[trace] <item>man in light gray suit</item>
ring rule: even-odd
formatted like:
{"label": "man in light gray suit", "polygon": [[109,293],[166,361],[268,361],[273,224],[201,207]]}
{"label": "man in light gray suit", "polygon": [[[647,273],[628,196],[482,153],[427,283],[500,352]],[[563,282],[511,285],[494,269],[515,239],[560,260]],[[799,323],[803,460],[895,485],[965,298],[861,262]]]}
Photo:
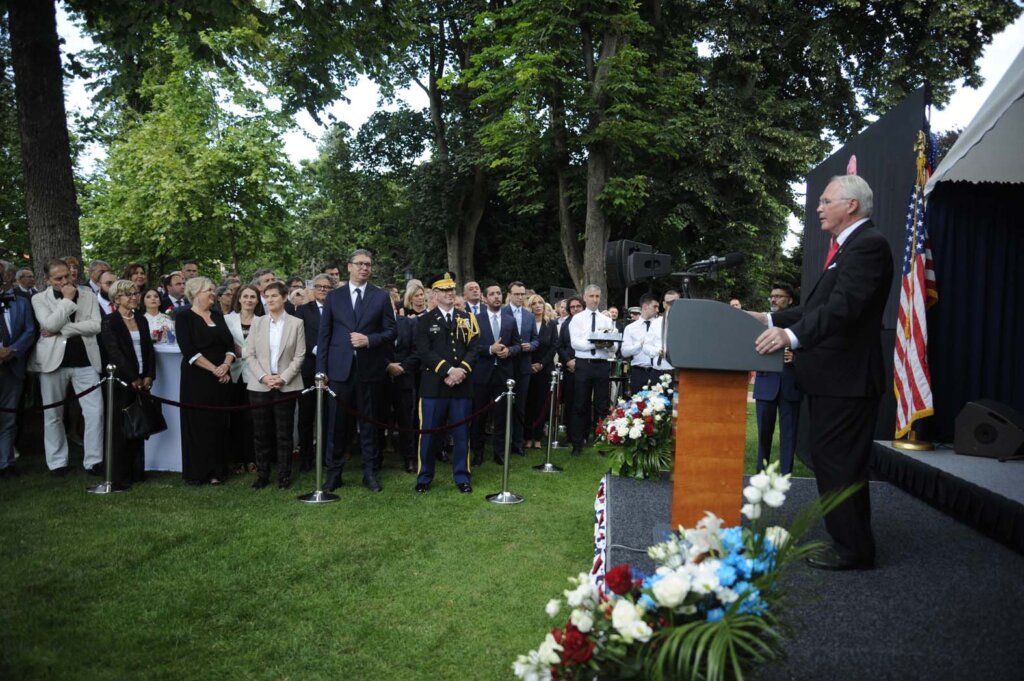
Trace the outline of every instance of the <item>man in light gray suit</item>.
{"label": "man in light gray suit", "polygon": [[[44,269],[49,286],[32,297],[32,306],[41,332],[28,368],[39,374],[42,402],[47,404],[64,400],[69,382],[75,393],[80,393],[96,384],[101,367],[100,353],[96,337],[101,329],[100,313],[96,297],[88,287],[76,288],[70,280],[67,264],[60,260],[50,260]],[[91,473],[100,476],[103,457],[103,401],[98,389],[79,399],[84,418],[84,468]],[[68,471],[68,444],[63,422],[63,406],[44,411],[44,445],[47,464],[53,475],[65,475]]]}

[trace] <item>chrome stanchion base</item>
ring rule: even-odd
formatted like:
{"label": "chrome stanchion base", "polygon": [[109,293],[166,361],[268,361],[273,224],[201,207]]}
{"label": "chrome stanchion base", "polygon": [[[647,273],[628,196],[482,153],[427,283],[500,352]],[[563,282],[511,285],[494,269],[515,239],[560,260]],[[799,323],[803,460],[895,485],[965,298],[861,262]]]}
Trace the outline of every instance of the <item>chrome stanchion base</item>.
{"label": "chrome stanchion base", "polygon": [[337,501],[341,498],[338,495],[331,493],[318,490],[308,494],[296,496],[297,500],[306,503],[312,504],[329,503]]}
{"label": "chrome stanchion base", "polygon": [[547,473],[558,473],[563,472],[564,469],[556,465],[548,462],[542,464],[536,465],[532,467],[535,471]]}
{"label": "chrome stanchion base", "polygon": [[486,496],[486,500],[491,503],[505,505],[521,503],[524,499],[522,496],[510,492],[505,491]]}
{"label": "chrome stanchion base", "polygon": [[124,492],[127,488],[122,486],[116,485],[111,482],[105,482],[87,487],[87,492],[94,494],[108,494],[116,492]]}

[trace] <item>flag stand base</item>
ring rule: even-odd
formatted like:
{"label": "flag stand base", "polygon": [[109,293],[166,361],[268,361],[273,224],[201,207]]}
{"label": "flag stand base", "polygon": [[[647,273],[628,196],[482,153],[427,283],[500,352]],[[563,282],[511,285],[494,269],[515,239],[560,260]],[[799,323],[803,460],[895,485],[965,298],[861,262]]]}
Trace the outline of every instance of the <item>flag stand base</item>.
{"label": "flag stand base", "polygon": [[917,439],[915,431],[911,431],[906,439],[900,440],[893,440],[891,444],[893,448],[902,450],[913,451],[933,451],[935,448],[933,443]]}

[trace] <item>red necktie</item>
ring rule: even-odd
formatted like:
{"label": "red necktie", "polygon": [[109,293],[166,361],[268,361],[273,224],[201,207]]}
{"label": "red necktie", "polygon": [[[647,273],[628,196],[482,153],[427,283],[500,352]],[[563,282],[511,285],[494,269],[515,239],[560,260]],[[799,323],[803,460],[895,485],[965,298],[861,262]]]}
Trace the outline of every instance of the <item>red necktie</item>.
{"label": "red necktie", "polygon": [[115,311],[115,307],[113,303],[109,303],[110,312],[114,312]]}
{"label": "red necktie", "polygon": [[827,269],[833,258],[838,250],[839,246],[837,240],[833,237],[824,263],[823,270]]}

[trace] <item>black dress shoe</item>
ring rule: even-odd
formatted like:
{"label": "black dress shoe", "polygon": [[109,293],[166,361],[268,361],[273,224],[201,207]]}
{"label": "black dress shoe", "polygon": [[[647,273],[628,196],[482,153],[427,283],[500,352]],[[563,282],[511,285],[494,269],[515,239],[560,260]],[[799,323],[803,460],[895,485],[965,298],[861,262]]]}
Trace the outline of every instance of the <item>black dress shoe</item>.
{"label": "black dress shoe", "polygon": [[574,445],[572,449],[571,456],[576,457],[581,456],[582,452],[582,451],[581,447]]}
{"label": "black dress shoe", "polygon": [[437,459],[442,462],[446,463],[450,463],[451,460],[449,454],[443,448],[438,454]]}
{"label": "black dress shoe", "polygon": [[278,485],[278,489],[288,489],[291,485],[291,481],[290,477],[279,478]]}
{"label": "black dress shoe", "polygon": [[269,480],[266,478],[258,477],[254,482],[251,487],[255,490],[259,490],[264,488],[269,485]]}
{"label": "black dress shoe", "polygon": [[473,467],[477,467],[483,464],[483,458],[484,458],[482,453],[476,453],[472,455],[471,463]]}
{"label": "black dress shoe", "polygon": [[818,554],[810,556],[805,560],[810,567],[821,570],[838,571],[861,570],[870,570],[874,567],[872,562],[851,559],[842,556],[833,549],[828,549]]}
{"label": "black dress shoe", "polygon": [[50,470],[50,475],[54,477],[64,477],[68,475],[69,471],[69,467],[65,466],[62,466],[57,468]]}
{"label": "black dress shoe", "polygon": [[410,473],[416,473],[416,463],[410,459],[405,462],[405,472]]}
{"label": "black dress shoe", "polygon": [[418,494],[424,494],[428,492],[430,488],[429,483],[417,483],[415,487],[415,492]]}
{"label": "black dress shoe", "polygon": [[332,492],[343,485],[340,475],[328,475],[323,486],[323,491],[328,492]]}
{"label": "black dress shoe", "polygon": [[104,468],[102,464],[94,464],[92,467],[85,468],[85,472],[91,476],[100,477],[104,476],[105,472]]}
{"label": "black dress shoe", "polygon": [[527,456],[526,455],[525,451],[522,449],[515,449],[511,452],[514,454],[523,457]]}
{"label": "black dress shoe", "polygon": [[457,487],[460,493],[467,494],[472,492],[472,488],[470,483],[458,483]]}
{"label": "black dress shoe", "polygon": [[372,474],[368,474],[363,476],[363,485],[368,489],[373,492],[382,492],[382,487],[376,479]]}
{"label": "black dress shoe", "polygon": [[495,455],[493,459],[496,464],[500,466],[504,466],[504,457],[501,455]]}

